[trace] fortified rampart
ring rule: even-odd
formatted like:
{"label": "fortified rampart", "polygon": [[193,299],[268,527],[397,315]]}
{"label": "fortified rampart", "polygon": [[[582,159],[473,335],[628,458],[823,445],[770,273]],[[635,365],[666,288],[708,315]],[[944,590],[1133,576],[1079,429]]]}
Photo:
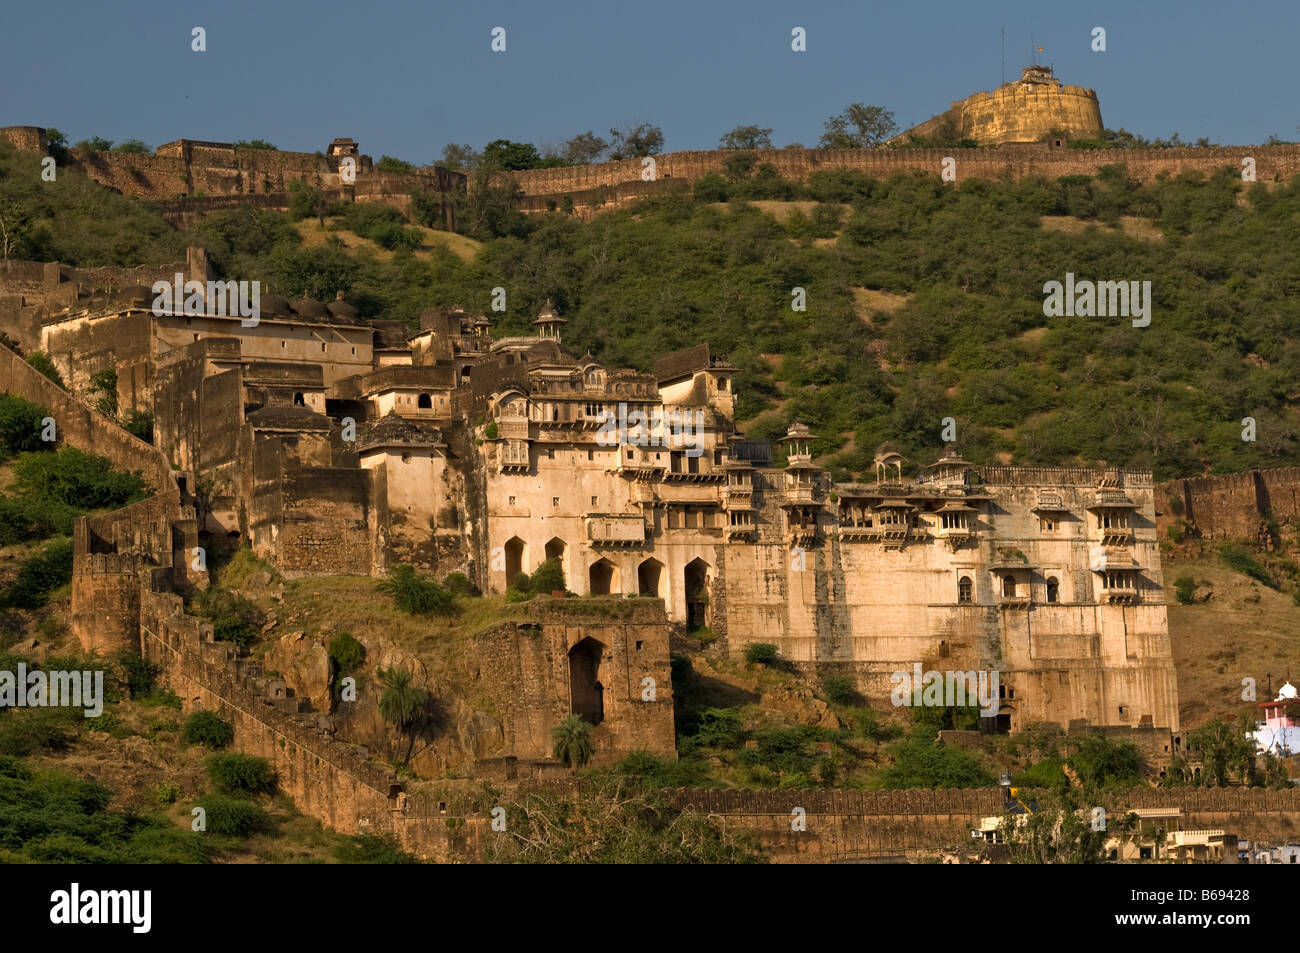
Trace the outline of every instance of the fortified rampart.
{"label": "fortified rampart", "polygon": [[197,528],[192,507],[184,505],[182,488],[162,453],[112,423],[98,416],[7,348],[0,347],[0,390],[45,406],[54,421],[58,445],[70,445],[109,459],[115,468],[139,472],[154,492],[149,498],[99,517],[79,517],[74,524],[74,558],[71,601],[73,630],[87,652],[107,652],[138,644],[140,602],[138,592],[139,573],[156,566],[168,570],[178,585],[206,586],[206,572],[192,568],[189,552],[197,545]]}
{"label": "fortified rampart", "polygon": [[991,92],[983,91],[952,103],[948,110],[901,134],[895,140],[905,140],[911,137],[970,138],[983,145],[1036,142],[1054,133],[1071,138],[1090,139],[1099,137],[1104,131],[1097,95],[1094,90],[1074,85],[1062,85],[1048,66],[1032,66],[1026,68],[1019,80],[1004,84]]}
{"label": "fortified rampart", "polygon": [[[1077,149],[1042,142],[969,149],[886,148],[867,150],[759,150],[758,161],[772,165],[785,178],[801,182],[814,172],[832,169],[852,169],[877,179],[898,173],[918,171],[940,175],[943,159],[955,158],[956,180],[1041,177],[1051,179],[1068,175],[1097,175],[1105,165],[1124,165],[1130,178],[1150,182],[1163,172],[1171,176],[1192,172],[1208,174],[1226,166],[1239,173],[1244,157],[1254,158],[1258,181],[1281,181],[1300,173],[1300,146],[1284,145],[1207,148]],[[555,196],[559,201],[567,193],[642,182],[642,159],[630,159],[600,164],[521,171],[510,174],[526,196]],[[727,161],[737,156],[735,150],[674,152],[655,157],[655,180],[682,179],[692,182],[710,173],[725,174]]]}
{"label": "fortified rampart", "polygon": [[[115,152],[81,153],[69,150],[69,165],[97,182],[124,195],[167,204],[162,209],[174,226],[191,225],[197,213],[239,205],[286,208],[290,183],[301,182],[328,192],[340,201],[377,201],[407,210],[412,192],[431,192],[443,195],[443,214],[447,228],[455,227],[451,193],[464,185],[464,173],[436,166],[399,172],[377,171],[370,157],[359,153],[354,142],[336,140],[329,154],[240,147],[233,144],[181,139],[159,146],[153,155]],[[0,136],[22,150],[47,152],[45,130],[37,127],[0,127]],[[235,199],[223,203],[176,206],[177,199]],[[343,178],[344,163],[350,161],[353,175]]]}
{"label": "fortified rampart", "polygon": [[1248,539],[1267,544],[1269,519],[1280,525],[1300,526],[1300,468],[1290,467],[1174,480],[1157,485],[1155,497],[1158,533],[1163,537],[1169,527],[1181,519],[1190,530],[1208,539]]}
{"label": "fortified rampart", "polygon": [[180,262],[155,266],[78,268],[54,262],[0,260],[0,332],[7,334],[29,352],[41,349],[40,318],[84,303],[85,299],[137,285],[149,287],[157,280],[171,281],[177,271],[190,275],[193,263]]}

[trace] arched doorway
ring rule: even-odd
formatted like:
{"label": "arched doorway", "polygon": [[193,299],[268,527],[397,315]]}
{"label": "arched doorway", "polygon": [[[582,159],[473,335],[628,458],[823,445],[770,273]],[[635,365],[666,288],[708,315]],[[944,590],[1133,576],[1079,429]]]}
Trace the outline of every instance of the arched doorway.
{"label": "arched doorway", "polygon": [[417,402],[417,409],[432,409],[432,403],[430,394],[426,393],[422,393],[418,395]]}
{"label": "arched doorway", "polygon": [[569,665],[571,700],[571,711],[592,725],[599,725],[604,719],[603,693],[604,689],[599,677],[603,651],[602,644],[587,636],[569,650]]}
{"label": "arched doorway", "polygon": [[568,586],[568,578],[567,567],[565,564],[565,559],[567,547],[564,541],[558,538],[553,538],[545,544],[545,559],[548,560],[554,559],[558,561],[564,576],[565,585]]}
{"label": "arched doorway", "polygon": [[663,598],[664,565],[656,559],[648,558],[638,566],[638,593],[642,596]]}
{"label": "arched doorway", "polygon": [[609,595],[619,591],[617,567],[607,559],[603,558],[590,565],[589,574],[589,590],[591,595]]}
{"label": "arched doorway", "polygon": [[511,584],[522,571],[525,564],[527,546],[524,541],[517,537],[512,537],[505,545],[504,549],[505,557],[505,568],[507,585]]}
{"label": "arched doorway", "polygon": [[707,624],[709,564],[702,559],[698,558],[689,562],[684,571],[684,588],[686,604],[688,628],[697,628]]}

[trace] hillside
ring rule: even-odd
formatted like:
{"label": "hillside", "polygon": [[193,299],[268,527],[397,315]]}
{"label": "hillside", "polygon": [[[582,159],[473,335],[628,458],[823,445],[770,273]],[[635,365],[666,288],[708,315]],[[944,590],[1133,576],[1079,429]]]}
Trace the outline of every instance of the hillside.
{"label": "hillside", "polygon": [[[688,195],[659,197],[581,223],[561,213],[522,216],[500,190],[470,196],[460,217],[480,250],[390,222],[365,224],[393,248],[369,241],[316,242],[315,221],[295,227],[290,215],[249,210],[212,215],[190,234],[169,232],[145,205],[109,193],[67,171],[52,189],[33,197],[34,159],[0,145],[0,202],[26,202],[35,211],[13,257],[48,257],[82,265],[175,260],[185,243],[203,244],[224,275],[258,277],[275,294],[331,299],[342,288],[366,317],[391,317],[414,324],[424,307],[457,305],[487,311],[495,287],[507,290],[507,312],[492,315],[501,334],[523,331],[548,296],[568,319],[565,343],[578,353],[588,348],[605,362],[648,370],[662,353],[706,340],[738,366],[739,415],[758,436],[772,436],[797,417],[822,436],[814,448],[839,478],[869,472],[873,449],[886,438],[919,464],[937,455],[945,417],[955,418],[959,450],[976,463],[1068,464],[1096,462],[1155,469],[1156,478],[1299,463],[1300,306],[1290,292],[1300,281],[1300,265],[1288,251],[1300,208],[1300,184],[1246,185],[1232,172],[1139,184],[1112,166],[1096,177],[948,184],[920,173],[879,182],[849,171],[816,172],[804,183],[784,182],[769,169],[705,176]],[[1069,274],[1099,280],[1150,280],[1154,305],[1150,327],[1135,328],[1124,318],[1045,318],[1043,284]],[[102,236],[119,228],[136,236],[132,247],[106,246]],[[1257,420],[1257,441],[1241,441],[1241,419]],[[805,291],[806,311],[791,309],[795,288]]]}

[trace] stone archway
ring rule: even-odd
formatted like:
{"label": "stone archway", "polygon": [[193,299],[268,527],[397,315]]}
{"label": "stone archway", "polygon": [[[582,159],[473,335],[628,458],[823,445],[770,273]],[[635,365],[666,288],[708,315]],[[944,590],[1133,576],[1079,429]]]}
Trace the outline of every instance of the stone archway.
{"label": "stone archway", "polygon": [[638,592],[640,596],[664,598],[665,566],[655,558],[648,558],[638,566]]}
{"label": "stone archway", "polygon": [[566,564],[567,544],[556,536],[545,543],[544,560],[556,559],[559,563],[567,587],[568,584],[568,573]]}
{"label": "stone archway", "polygon": [[603,558],[591,564],[589,571],[589,591],[591,595],[610,595],[620,592],[618,567],[607,558]]}
{"label": "stone archway", "polygon": [[515,578],[524,570],[527,554],[527,544],[518,537],[513,537],[504,545],[505,563],[505,573],[507,586],[514,582]]}
{"label": "stone archway", "polygon": [[571,705],[571,712],[594,726],[600,724],[604,718],[604,687],[600,679],[600,669],[604,654],[604,645],[590,637],[585,637],[569,650],[569,666]]}
{"label": "stone archway", "polygon": [[699,557],[687,564],[684,570],[684,588],[688,628],[697,628],[708,624],[709,581],[710,565]]}

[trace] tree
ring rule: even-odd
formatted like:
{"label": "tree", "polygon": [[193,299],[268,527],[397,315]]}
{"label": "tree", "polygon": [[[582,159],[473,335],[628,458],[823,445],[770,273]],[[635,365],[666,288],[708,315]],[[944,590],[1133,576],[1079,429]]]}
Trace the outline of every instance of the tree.
{"label": "tree", "polygon": [[387,578],[379,584],[378,589],[392,595],[398,608],[411,615],[449,615],[455,612],[454,597],[429,577],[418,573],[409,564],[400,564],[391,569]]}
{"label": "tree", "polygon": [[549,791],[531,792],[506,805],[507,825],[505,831],[488,839],[487,858],[493,862],[608,864],[754,863],[763,861],[751,834],[692,808],[679,810],[634,777],[602,777],[585,784],[580,799]]}
{"label": "tree", "polygon": [[748,126],[737,126],[727,133],[720,139],[719,148],[731,150],[745,150],[768,149],[772,148],[771,136],[772,128],[764,129],[752,124]]}
{"label": "tree", "polygon": [[16,249],[31,219],[31,213],[25,205],[12,201],[0,202],[0,256],[7,260],[12,252]]}
{"label": "tree", "polygon": [[131,138],[120,143],[112,148],[113,152],[125,154],[148,154],[150,150],[149,146],[139,139]]}
{"label": "tree", "polygon": [[849,149],[874,148],[895,134],[897,129],[892,113],[879,106],[871,106],[861,103],[853,103],[841,114],[830,117],[824,124],[825,131],[818,143],[821,148]]}
{"label": "tree", "polygon": [[1012,864],[1091,864],[1103,862],[1106,843],[1110,836],[1123,833],[1128,829],[1122,818],[1108,824],[1109,829],[1095,830],[1087,807],[1079,805],[1068,795],[1042,797],[1035,811],[1029,814],[1013,815],[1008,813],[1002,820],[1001,829]]}
{"label": "tree", "polygon": [[89,390],[95,399],[95,409],[100,415],[110,419],[116,419],[118,408],[118,395],[117,391],[118,377],[116,368],[111,367],[92,374],[90,379]]}
{"label": "tree", "polygon": [[66,389],[66,386],[57,368],[46,354],[41,351],[36,351],[26,358],[29,364],[61,388]]}
{"label": "tree", "polygon": [[47,148],[50,155],[55,158],[59,165],[66,163],[69,144],[65,134],[55,127],[49,127],[46,131]]}
{"label": "tree", "polygon": [[1141,752],[1130,742],[1116,742],[1099,733],[1093,733],[1086,736],[1067,762],[1087,788],[1093,789],[1109,786],[1131,786],[1140,780],[1142,764]]}
{"label": "tree", "polygon": [[85,140],[79,141],[75,146],[76,151],[83,153],[96,153],[109,151],[112,147],[114,141],[95,136]]}
{"label": "tree", "polygon": [[458,170],[472,170],[478,167],[482,160],[482,155],[467,144],[461,144],[449,143],[443,147],[441,162],[437,163],[443,167]]}
{"label": "tree", "polygon": [[576,714],[570,714],[551,730],[554,757],[567,763],[571,770],[577,770],[589,762],[595,751],[591,725]]}
{"label": "tree", "polygon": [[297,221],[310,217],[317,217],[320,225],[324,227],[324,218],[334,213],[334,201],[326,192],[301,180],[296,180],[289,185],[290,197],[289,215],[292,220]]}
{"label": "tree", "polygon": [[252,140],[238,140],[233,144],[237,148],[278,151],[278,147],[267,141],[260,139]]}
{"label": "tree", "polygon": [[1246,733],[1254,727],[1247,716],[1243,716],[1240,722],[1236,724],[1216,718],[1190,733],[1188,737],[1188,750],[1202,761],[1202,782],[1214,786],[1226,786],[1229,782],[1230,775],[1236,775],[1245,784],[1253,784],[1255,779],[1255,745]]}
{"label": "tree", "polygon": [[600,157],[609,149],[609,143],[603,138],[595,135],[592,131],[588,130],[573,137],[564,144],[562,153],[564,158],[571,164],[589,164],[599,161]]}
{"label": "tree", "polygon": [[547,593],[566,590],[564,574],[560,559],[553,557],[544,561],[533,573],[529,583],[531,591],[539,593]]}
{"label": "tree", "polygon": [[509,171],[526,170],[536,168],[541,164],[542,158],[535,145],[528,143],[515,142],[505,139],[491,141],[484,147],[482,161]]}
{"label": "tree", "polygon": [[422,722],[431,697],[427,691],[414,685],[412,673],[406,668],[379,669],[377,674],[379,682],[383,689],[379,702],[379,710],[382,718],[402,734],[406,734],[408,739],[407,751],[402,763],[408,762],[412,752],[417,730]]}
{"label": "tree", "polygon": [[644,123],[634,126],[628,126],[623,129],[610,128],[611,139],[610,160],[617,160],[642,157],[662,153],[664,145],[664,136],[660,127]]}
{"label": "tree", "polygon": [[383,172],[391,172],[398,173],[414,171],[414,165],[409,162],[385,155],[375,164],[376,171]]}

